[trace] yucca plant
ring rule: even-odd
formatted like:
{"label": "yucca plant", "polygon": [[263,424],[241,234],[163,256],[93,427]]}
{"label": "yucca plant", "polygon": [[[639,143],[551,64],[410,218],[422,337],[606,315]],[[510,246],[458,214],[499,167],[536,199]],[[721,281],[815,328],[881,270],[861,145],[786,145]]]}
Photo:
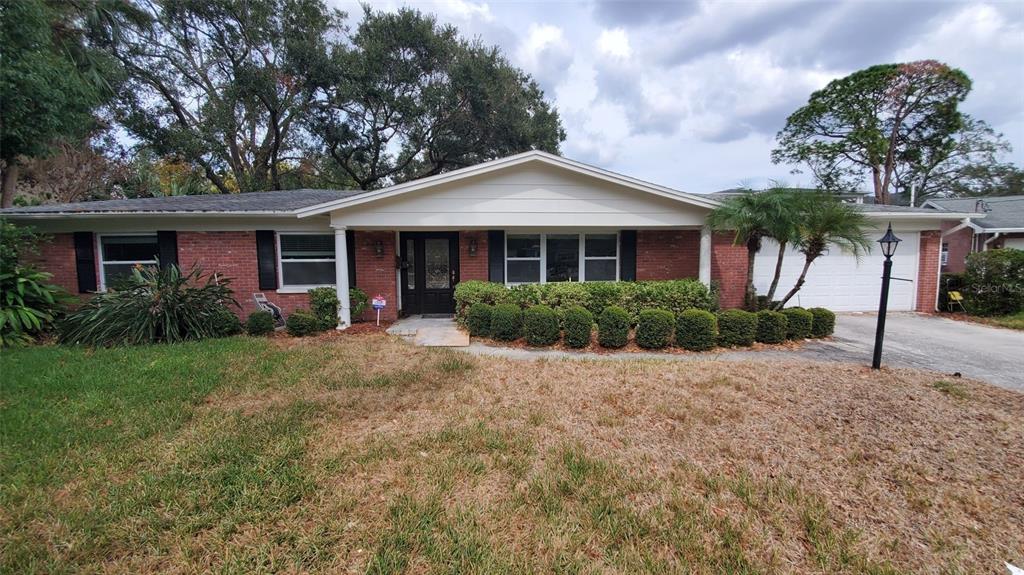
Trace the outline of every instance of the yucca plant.
{"label": "yucca plant", "polygon": [[158,265],[149,267],[137,266],[120,288],[97,295],[77,310],[67,316],[60,326],[60,340],[65,343],[99,346],[128,345],[162,342],[168,343],[223,336],[221,322],[216,321],[229,306],[239,307],[227,280],[206,275],[195,265],[185,274],[175,264],[162,268]]}

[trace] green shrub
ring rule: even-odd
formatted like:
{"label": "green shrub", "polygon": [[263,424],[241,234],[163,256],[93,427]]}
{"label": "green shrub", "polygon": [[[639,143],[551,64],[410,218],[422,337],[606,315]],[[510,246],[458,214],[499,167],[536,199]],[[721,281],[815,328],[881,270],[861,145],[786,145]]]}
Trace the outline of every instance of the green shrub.
{"label": "green shrub", "polygon": [[129,345],[162,342],[170,343],[221,336],[217,325],[213,320],[229,306],[238,307],[229,287],[230,280],[205,275],[194,265],[188,273],[184,273],[174,264],[161,269],[159,266],[136,267],[117,290],[112,289],[96,295],[64,319],[59,326],[61,342],[96,346]]}
{"label": "green shrub", "polygon": [[558,282],[545,284],[540,293],[540,303],[549,307],[561,318],[568,309],[577,306],[589,308],[592,300],[591,289],[587,287],[585,283],[577,282]]}
{"label": "green shrub", "polygon": [[718,339],[719,344],[726,347],[749,346],[755,341],[757,332],[757,317],[755,313],[737,309],[728,309],[718,313],[717,318],[719,334]]}
{"label": "green shrub", "polygon": [[666,347],[672,342],[672,336],[675,325],[675,316],[671,311],[660,309],[648,309],[640,312],[635,336],[638,346],[645,349],[661,349]]}
{"label": "green shrub", "polygon": [[560,333],[558,319],[555,313],[549,306],[538,305],[526,309],[523,313],[523,329],[527,343],[533,346],[548,346],[554,344],[559,338]]}
{"label": "green shrub", "polygon": [[508,288],[508,292],[507,301],[518,306],[521,310],[540,304],[542,291],[547,287],[540,284],[520,284]]}
{"label": "green shrub", "polygon": [[28,228],[15,225],[0,219],[0,347],[26,343],[51,327],[56,317],[73,298],[60,287],[49,283],[52,274],[39,271],[23,262],[24,258],[38,253],[37,244],[43,239]]}
{"label": "green shrub", "polygon": [[495,306],[492,312],[490,330],[491,337],[499,340],[512,341],[522,337],[522,311],[517,305],[505,303]]}
{"label": "green shrub", "polygon": [[467,312],[467,319],[466,324],[469,330],[470,335],[478,337],[485,337],[489,336],[494,306],[479,302],[472,305]]}
{"label": "green shrub", "polygon": [[211,316],[210,320],[213,326],[213,329],[217,337],[226,337],[236,335],[242,332],[242,326],[240,321],[236,314],[226,307],[222,308],[214,312]]}
{"label": "green shrub", "polygon": [[811,337],[818,338],[826,337],[832,335],[835,326],[836,318],[835,314],[829,310],[824,308],[816,307],[808,310],[812,315]]}
{"label": "green shrub", "polygon": [[456,304],[456,318],[459,323],[465,325],[469,308],[476,303],[484,303],[493,306],[509,302],[508,288],[502,284],[498,283],[475,280],[468,280],[457,284],[454,291],[454,297]]}
{"label": "green shrub", "polygon": [[625,309],[615,306],[610,306],[603,311],[599,317],[598,322],[598,341],[601,346],[608,348],[619,348],[623,347],[627,344],[630,325],[630,318],[628,313]]}
{"label": "green shrub", "polygon": [[262,336],[273,332],[275,328],[272,313],[262,310],[258,310],[251,313],[248,317],[246,323],[246,332],[252,336]]}
{"label": "green shrub", "polygon": [[1024,309],[1024,251],[1010,248],[1006,248],[968,254],[964,278],[964,303],[970,313],[984,316],[1013,314]]}
{"label": "green shrub", "polygon": [[323,331],[321,321],[311,312],[301,308],[295,310],[287,317],[286,324],[286,329],[289,335],[300,337],[311,335]]}
{"label": "green shrub", "polygon": [[712,349],[715,345],[718,334],[718,325],[716,315],[706,310],[696,309],[688,309],[678,315],[675,333],[675,345],[693,351],[704,351]]}
{"label": "green shrub", "polygon": [[784,342],[787,337],[788,323],[786,315],[780,312],[769,310],[762,310],[757,313],[757,333],[756,340],[762,343],[775,344]]}
{"label": "green shrub", "polygon": [[782,310],[786,317],[787,321],[787,329],[786,338],[793,340],[805,339],[810,337],[813,323],[813,314],[809,311],[803,308],[797,307],[793,307]]}
{"label": "green shrub", "polygon": [[676,314],[691,308],[706,309],[713,309],[714,303],[711,293],[705,285],[696,280],[684,280],[628,282],[623,283],[621,305],[630,315],[631,323],[635,325],[639,320],[640,311],[653,308],[664,309]]}
{"label": "green shrub", "polygon": [[619,282],[603,281],[601,282],[587,282],[574,284],[583,286],[589,295],[590,302],[586,307],[593,317],[598,317],[607,307],[620,305],[622,301],[625,286],[631,282]]}
{"label": "green shrub", "polygon": [[567,309],[564,313],[563,318],[564,340],[568,347],[577,349],[586,347],[590,344],[592,331],[594,322],[593,315],[590,311],[580,306],[574,306]]}
{"label": "green shrub", "polygon": [[[336,289],[331,287],[320,287],[309,290],[310,311],[320,323],[320,330],[332,329],[338,325],[338,301]],[[350,302],[350,315],[353,321],[360,317],[367,307],[369,300],[366,292],[359,288],[350,288],[349,292]]]}

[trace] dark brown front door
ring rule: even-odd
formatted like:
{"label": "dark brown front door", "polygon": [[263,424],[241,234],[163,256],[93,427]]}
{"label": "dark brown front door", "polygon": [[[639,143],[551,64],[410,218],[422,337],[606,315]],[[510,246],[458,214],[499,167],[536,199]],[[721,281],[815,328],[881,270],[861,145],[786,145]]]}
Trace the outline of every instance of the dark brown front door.
{"label": "dark brown front door", "polygon": [[420,314],[454,314],[454,288],[459,278],[459,269],[458,232],[402,232],[400,236],[401,250],[401,270],[402,310],[405,315]]}

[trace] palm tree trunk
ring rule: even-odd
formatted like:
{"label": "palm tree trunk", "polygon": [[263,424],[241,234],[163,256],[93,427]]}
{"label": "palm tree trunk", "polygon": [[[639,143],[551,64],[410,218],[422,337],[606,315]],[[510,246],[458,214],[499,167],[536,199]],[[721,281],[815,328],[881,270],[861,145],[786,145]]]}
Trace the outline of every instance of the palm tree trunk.
{"label": "palm tree trunk", "polygon": [[808,271],[815,258],[809,257],[805,257],[805,262],[800,275],[797,280],[792,289],[786,294],[777,307],[777,309],[782,309],[785,305],[801,288],[805,282]]}
{"label": "palm tree trunk", "polygon": [[757,311],[757,302],[756,289],[754,283],[754,268],[756,253],[759,251],[760,243],[759,239],[751,237],[747,242],[747,253],[748,257],[747,266],[747,280],[744,305],[747,310]]}
{"label": "palm tree trunk", "polygon": [[767,294],[767,301],[770,306],[779,283],[780,279],[784,256],[788,243],[785,241],[779,241],[779,248],[773,279]]}

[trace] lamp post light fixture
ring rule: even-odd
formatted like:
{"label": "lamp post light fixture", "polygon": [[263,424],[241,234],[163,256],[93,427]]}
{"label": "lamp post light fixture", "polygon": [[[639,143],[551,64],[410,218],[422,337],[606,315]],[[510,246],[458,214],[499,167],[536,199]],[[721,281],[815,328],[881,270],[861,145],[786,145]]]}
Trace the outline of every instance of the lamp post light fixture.
{"label": "lamp post light fixture", "polygon": [[872,365],[872,369],[880,369],[882,348],[887,308],[888,295],[891,276],[892,262],[891,258],[901,240],[893,233],[891,221],[884,236],[878,240],[885,258],[883,269],[881,292],[878,312],[876,333]]}

